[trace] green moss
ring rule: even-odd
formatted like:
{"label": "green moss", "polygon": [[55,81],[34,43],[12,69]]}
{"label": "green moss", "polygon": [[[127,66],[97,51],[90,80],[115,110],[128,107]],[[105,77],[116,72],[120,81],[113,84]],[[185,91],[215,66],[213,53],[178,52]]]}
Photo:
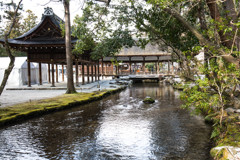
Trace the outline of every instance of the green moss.
{"label": "green moss", "polygon": [[147,97],[142,101],[147,104],[151,104],[155,102],[155,100],[150,97]]}
{"label": "green moss", "polygon": [[179,83],[176,83],[172,85],[174,89],[180,90],[184,90],[184,85]]}
{"label": "green moss", "polygon": [[17,121],[22,120],[41,115],[61,110],[66,109],[83,104],[96,100],[103,98],[103,97],[111,94],[124,89],[125,88],[119,88],[121,89],[99,91],[91,93],[84,93],[66,94],[52,98],[47,99],[28,102],[15,105],[3,108],[0,109],[0,126],[6,125]]}

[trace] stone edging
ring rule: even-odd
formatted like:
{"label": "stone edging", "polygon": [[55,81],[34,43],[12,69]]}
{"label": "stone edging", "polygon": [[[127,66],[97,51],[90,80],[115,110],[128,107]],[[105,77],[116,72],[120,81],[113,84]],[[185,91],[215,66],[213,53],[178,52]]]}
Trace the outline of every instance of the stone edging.
{"label": "stone edging", "polygon": [[107,96],[120,91],[124,90],[126,87],[126,86],[115,89],[104,91],[100,92],[100,93],[86,99],[78,101],[74,101],[70,102],[66,105],[61,105],[50,107],[39,109],[31,110],[27,112],[17,114],[3,119],[2,120],[0,116],[0,127],[6,126],[12,124],[26,120],[34,117],[38,117],[43,115],[59,111],[66,109],[72,108],[77,106],[89,103],[94,101],[99,100]]}

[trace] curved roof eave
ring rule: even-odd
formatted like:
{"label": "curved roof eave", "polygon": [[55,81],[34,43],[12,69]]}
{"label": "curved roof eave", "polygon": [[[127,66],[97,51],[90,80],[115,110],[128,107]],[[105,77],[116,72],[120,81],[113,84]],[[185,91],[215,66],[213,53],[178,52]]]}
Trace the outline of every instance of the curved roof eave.
{"label": "curved roof eave", "polygon": [[[65,41],[64,39],[59,41],[60,40],[57,40],[53,41],[55,40],[43,41],[29,41],[19,40],[13,39],[9,39],[8,41],[11,47],[11,45],[65,45]],[[77,41],[77,39],[73,39],[72,38],[71,43],[76,43]],[[0,43],[4,44],[5,42],[5,40],[1,39],[0,38]]]}
{"label": "curved roof eave", "polygon": [[38,26],[39,28],[44,21],[46,17],[46,16],[40,21],[42,22],[40,22],[35,26],[31,29],[22,35],[16,38],[13,39],[17,40],[23,38],[29,35],[34,32],[34,31],[38,29]]}
{"label": "curved roof eave", "polygon": [[60,26],[59,22],[63,22],[64,24],[64,21],[59,18],[56,14],[52,14],[54,15],[46,16],[48,15],[43,15],[43,16],[41,20],[38,24],[28,31],[22,35],[16,38],[13,39],[18,40],[30,35],[32,33],[40,27],[47,17],[49,17],[54,24],[59,28],[60,28]]}

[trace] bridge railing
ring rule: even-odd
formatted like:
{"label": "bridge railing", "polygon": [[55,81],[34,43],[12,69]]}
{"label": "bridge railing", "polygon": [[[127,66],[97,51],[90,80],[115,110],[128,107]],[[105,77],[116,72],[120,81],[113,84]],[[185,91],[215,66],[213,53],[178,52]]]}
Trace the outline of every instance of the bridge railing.
{"label": "bridge railing", "polygon": [[[124,76],[133,75],[178,75],[178,72],[174,71],[176,72],[161,71],[161,72],[154,71],[146,72],[140,71],[136,72],[135,70],[135,72],[131,72],[131,73],[128,71],[120,71],[117,75],[122,75],[122,76],[126,75]],[[113,76],[117,74],[115,73],[117,72],[105,72],[107,73],[103,73],[103,75],[108,76]]]}

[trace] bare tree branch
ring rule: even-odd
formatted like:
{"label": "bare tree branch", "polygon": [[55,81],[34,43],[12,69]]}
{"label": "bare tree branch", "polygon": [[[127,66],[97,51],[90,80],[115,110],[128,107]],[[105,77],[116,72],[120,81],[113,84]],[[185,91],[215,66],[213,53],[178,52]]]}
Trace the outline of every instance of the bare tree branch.
{"label": "bare tree branch", "polygon": [[20,0],[16,9],[14,13],[14,17],[13,18],[12,23],[9,30],[5,36],[7,36],[7,38],[10,34],[16,22],[16,20],[18,9],[19,9],[22,2],[22,0]]}

